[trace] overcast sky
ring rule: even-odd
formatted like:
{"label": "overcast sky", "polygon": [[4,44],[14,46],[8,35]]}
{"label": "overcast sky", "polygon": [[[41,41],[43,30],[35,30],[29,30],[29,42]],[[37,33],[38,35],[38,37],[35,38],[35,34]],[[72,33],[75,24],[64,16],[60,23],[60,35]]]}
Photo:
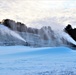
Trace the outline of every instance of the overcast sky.
{"label": "overcast sky", "polygon": [[4,19],[5,18],[15,19],[16,21],[20,21],[26,23],[33,22],[31,21],[39,20],[44,18],[53,17],[62,17],[60,16],[65,17],[70,17],[74,16],[75,18],[76,15],[73,13],[76,13],[76,0],[0,0],[0,20]]}

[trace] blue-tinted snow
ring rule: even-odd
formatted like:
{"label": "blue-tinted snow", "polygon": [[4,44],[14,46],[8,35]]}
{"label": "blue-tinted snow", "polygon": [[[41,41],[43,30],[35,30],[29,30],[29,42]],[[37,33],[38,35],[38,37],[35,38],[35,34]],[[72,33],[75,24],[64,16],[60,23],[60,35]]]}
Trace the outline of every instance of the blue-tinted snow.
{"label": "blue-tinted snow", "polygon": [[34,48],[22,46],[10,46],[12,47],[8,46],[9,47],[5,46],[7,47],[0,47],[0,75],[76,75],[76,51],[66,47],[55,47],[51,48],[53,47],[38,48]]}

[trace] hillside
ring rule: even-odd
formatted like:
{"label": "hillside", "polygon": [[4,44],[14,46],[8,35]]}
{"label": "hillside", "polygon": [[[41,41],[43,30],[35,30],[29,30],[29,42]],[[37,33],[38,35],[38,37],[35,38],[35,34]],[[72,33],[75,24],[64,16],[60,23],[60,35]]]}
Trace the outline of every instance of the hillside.
{"label": "hillside", "polygon": [[53,30],[51,26],[44,26],[39,29],[30,27],[27,27],[24,23],[18,22],[16,22],[12,20],[8,19],[4,19],[1,23],[0,28],[0,36],[1,34],[0,41],[0,45],[6,45],[10,46],[11,44],[11,46],[16,45],[22,45],[36,47],[56,47],[63,46],[73,48],[75,48],[76,44],[76,43],[71,36],[64,31],[65,30],[59,31],[60,30],[57,31]]}

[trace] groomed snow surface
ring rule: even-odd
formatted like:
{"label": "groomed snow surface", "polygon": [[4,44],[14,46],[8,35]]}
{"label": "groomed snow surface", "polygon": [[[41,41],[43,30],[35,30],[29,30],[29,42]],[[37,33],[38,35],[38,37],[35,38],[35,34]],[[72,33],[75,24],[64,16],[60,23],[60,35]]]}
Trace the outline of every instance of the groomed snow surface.
{"label": "groomed snow surface", "polygon": [[22,46],[7,46],[3,47],[5,46],[2,47],[1,45],[0,50],[0,75],[76,75],[76,51],[74,50],[72,50],[66,47],[56,47],[50,48],[52,47],[38,48],[33,48]]}

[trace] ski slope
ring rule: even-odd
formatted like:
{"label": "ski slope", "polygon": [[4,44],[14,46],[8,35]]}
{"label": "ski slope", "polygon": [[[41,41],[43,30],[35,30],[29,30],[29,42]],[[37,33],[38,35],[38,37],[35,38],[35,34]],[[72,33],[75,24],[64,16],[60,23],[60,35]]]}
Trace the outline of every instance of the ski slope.
{"label": "ski slope", "polygon": [[34,48],[23,46],[0,46],[0,75],[76,75],[76,51],[66,47],[50,47],[38,48]]}
{"label": "ski slope", "polygon": [[7,27],[0,24],[0,33],[3,35],[10,35],[15,38],[19,39],[25,42],[26,42],[20,35],[15,32],[11,30]]}

